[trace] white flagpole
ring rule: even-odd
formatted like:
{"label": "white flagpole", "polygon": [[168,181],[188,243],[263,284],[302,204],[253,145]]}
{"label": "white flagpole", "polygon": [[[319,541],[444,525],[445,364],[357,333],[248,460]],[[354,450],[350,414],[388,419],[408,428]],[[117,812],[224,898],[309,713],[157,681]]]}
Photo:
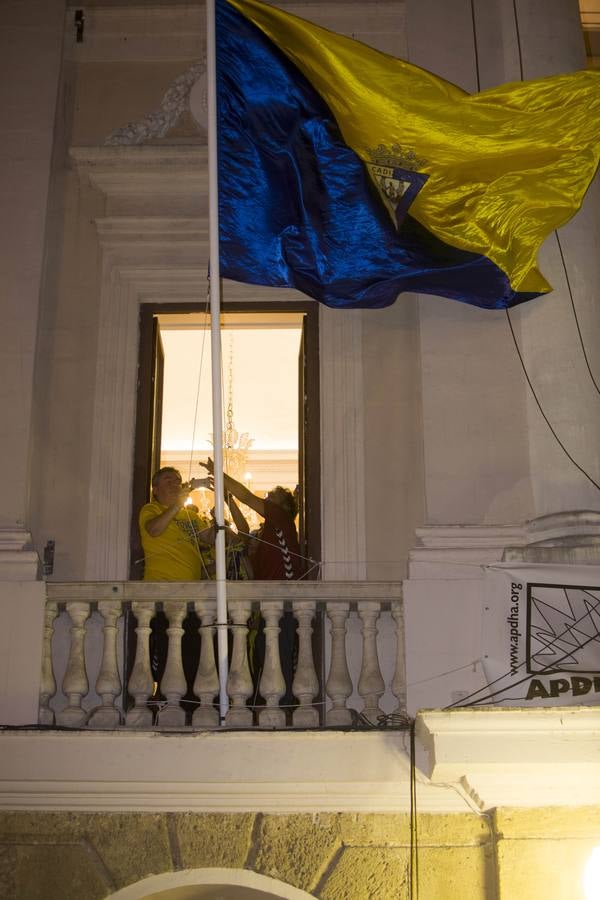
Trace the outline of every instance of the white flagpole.
{"label": "white flagpole", "polygon": [[215,0],[206,0],[207,44],[208,156],[209,192],[209,242],[212,382],[212,407],[214,458],[215,517],[217,525],[215,540],[217,604],[217,632],[218,666],[220,690],[220,718],[222,723],[228,709],[227,679],[228,673],[228,644],[225,553],[224,506],[222,399],[220,325],[220,285],[218,195],[217,118]]}

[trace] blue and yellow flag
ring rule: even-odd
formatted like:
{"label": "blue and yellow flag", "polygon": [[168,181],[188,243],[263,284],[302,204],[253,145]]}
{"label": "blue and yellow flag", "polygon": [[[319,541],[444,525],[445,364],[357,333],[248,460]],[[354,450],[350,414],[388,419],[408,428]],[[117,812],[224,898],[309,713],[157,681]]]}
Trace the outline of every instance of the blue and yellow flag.
{"label": "blue and yellow flag", "polygon": [[551,290],[536,266],[538,249],[547,236],[576,212],[599,164],[600,149],[600,72],[587,71],[507,85],[472,95],[428,72],[256,0],[217,0],[217,68],[219,155],[220,256],[222,276],[247,283],[293,287],[332,307],[380,307],[392,304],[401,291],[437,294],[490,309],[509,307]]}

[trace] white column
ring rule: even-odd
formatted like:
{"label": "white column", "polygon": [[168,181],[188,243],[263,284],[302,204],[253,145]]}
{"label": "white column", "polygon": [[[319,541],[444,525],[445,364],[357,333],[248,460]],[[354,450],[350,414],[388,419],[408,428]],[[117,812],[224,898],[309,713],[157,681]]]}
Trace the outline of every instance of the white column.
{"label": "white column", "polygon": [[[0,83],[3,87],[3,110],[0,122],[0,195],[2,199],[2,215],[0,221],[0,244],[2,251],[0,266],[2,329],[0,340],[0,382],[3,386],[3,411],[0,429],[0,462],[4,468],[10,467],[10,478],[6,479],[0,516],[0,532],[27,534],[23,523],[28,522],[28,473],[32,416],[32,394],[39,299],[41,290],[48,194],[64,27],[65,0],[23,0],[2,5],[2,51],[0,55]],[[2,553],[0,548],[0,580],[2,576]]]}
{"label": "white column", "polygon": [[90,606],[88,602],[76,602],[66,603],[67,612],[71,620],[69,657],[62,685],[62,691],[68,699],[68,706],[56,714],[56,724],[74,727],[84,726],[87,719],[87,713],[82,706],[82,698],[88,693],[89,687],[85,663],[85,623],[90,614]]}
{"label": "white column", "polygon": [[394,715],[400,716],[404,718],[407,714],[405,649],[404,624],[404,618],[403,605],[400,603],[392,603],[392,614],[396,627],[396,641],[397,651],[395,671],[392,683],[392,691],[398,702],[397,706],[394,711]]}
{"label": "white column", "polygon": [[40,689],[39,725],[54,725],[55,721],[54,713],[50,707],[49,702],[56,692],[56,681],[54,675],[52,655],[52,639],[54,632],[54,622],[58,614],[58,607],[56,602],[50,602],[46,604],[44,618],[44,631],[42,655],[42,669]]}
{"label": "white column", "polygon": [[323,566],[321,574],[323,580],[366,580],[366,568],[364,437],[364,413],[362,355],[362,310],[336,310],[321,306],[319,312],[321,406],[322,524],[322,554]]}
{"label": "white column", "polygon": [[284,728],[286,723],[285,711],[279,707],[279,701],[284,696],[286,687],[281,668],[279,648],[279,621],[283,613],[283,601],[262,601],[261,610],[265,623],[265,659],[259,688],[261,696],[265,699],[266,706],[259,711],[259,726],[269,728]]}
{"label": "white column", "polygon": [[89,723],[91,727],[100,728],[117,728],[121,723],[121,714],[115,706],[115,700],[121,690],[121,682],[118,671],[117,650],[117,622],[122,612],[122,606],[120,601],[99,601],[98,609],[104,620],[103,633],[103,649],[101,669],[96,682],[96,693],[102,698],[102,706],[95,710],[90,719]]}
{"label": "white column", "polygon": [[332,642],[330,670],[326,685],[327,694],[332,702],[332,708],[326,713],[326,725],[350,725],[352,721],[351,711],[346,707],[347,698],[352,694],[352,683],[347,665],[346,642],[346,625],[349,613],[349,603],[327,603],[327,614],[331,622],[331,638]]}
{"label": "white column", "polygon": [[312,622],[315,615],[316,607],[316,601],[294,601],[293,606],[293,611],[298,623],[298,661],[292,687],[293,694],[299,700],[299,706],[293,711],[293,725],[300,727],[316,727],[320,724],[318,710],[311,704],[318,693],[319,686],[314,664],[312,645]]}
{"label": "white column", "polygon": [[132,612],[137,621],[136,632],[137,640],[134,664],[127,687],[128,692],[134,699],[134,707],[126,713],[126,726],[134,728],[150,728],[152,724],[152,712],[146,703],[152,694],[153,680],[150,663],[149,642],[151,630],[150,622],[155,612],[155,604],[151,602],[132,602]]}
{"label": "white column", "polygon": [[200,700],[200,705],[195,709],[192,719],[192,725],[197,728],[208,727],[216,727],[219,723],[219,715],[214,706],[214,700],[219,691],[219,681],[215,659],[213,638],[215,631],[214,625],[216,614],[216,602],[203,600],[195,602],[195,611],[201,622],[200,632],[201,646],[199,664],[194,684],[194,693]]}
{"label": "white column", "polygon": [[379,699],[386,690],[379,663],[377,649],[377,622],[380,612],[379,602],[360,601],[358,605],[358,612],[361,620],[362,642],[362,661],[361,672],[358,684],[358,692],[364,702],[363,714],[372,724],[376,726],[378,716],[382,714],[379,704]]}
{"label": "white column", "polygon": [[248,632],[247,623],[251,610],[251,602],[241,601],[229,601],[229,613],[233,629],[233,647],[227,687],[231,702],[231,706],[226,715],[226,725],[237,727],[251,727],[253,721],[252,710],[245,705],[247,700],[252,694],[253,686],[248,663],[247,644],[247,636]]}
{"label": "white column", "polygon": [[183,633],[182,623],[187,613],[186,604],[166,602],[164,606],[164,611],[169,623],[167,631],[168,639],[168,653],[166,666],[160,685],[160,689],[167,699],[167,706],[159,711],[157,719],[158,725],[162,727],[180,727],[185,725],[185,710],[181,707],[180,702],[186,691],[186,684],[182,661],[182,649],[181,645]]}

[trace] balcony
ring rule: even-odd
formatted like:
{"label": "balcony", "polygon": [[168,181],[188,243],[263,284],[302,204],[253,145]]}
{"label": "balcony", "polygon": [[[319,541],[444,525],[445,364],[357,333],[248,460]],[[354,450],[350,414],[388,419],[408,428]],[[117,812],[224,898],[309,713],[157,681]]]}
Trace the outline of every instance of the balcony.
{"label": "balcony", "polygon": [[[221,723],[218,710],[219,682],[215,657],[216,589],[213,582],[181,583],[112,582],[47,584],[39,720],[40,725],[102,730],[199,731],[227,728],[283,730],[328,727],[377,727],[404,723],[406,713],[401,585],[394,583],[322,582],[228,582],[229,639],[228,712]],[[264,658],[259,672],[252,675],[253,652],[247,635],[250,616],[264,628]],[[287,612],[288,647],[293,646],[293,664],[280,653],[280,621]],[[161,661],[157,661],[157,613],[164,613],[166,627]]]}
{"label": "balcony", "polygon": [[[505,805],[585,805],[596,802],[600,785],[596,756],[600,712],[596,708],[420,710],[416,716],[414,754],[405,717],[403,610],[400,585],[393,583],[339,582],[232,582],[227,585],[230,629],[229,710],[222,723],[218,714],[214,638],[216,606],[215,583],[94,582],[59,584],[5,582],[4,668],[0,672],[0,699],[4,709],[0,741],[0,809],[171,812],[405,812],[410,809],[414,778],[420,812],[461,812]],[[251,678],[247,622],[253,611],[264,621],[265,650],[262,676]],[[278,641],[279,621],[287,610],[297,636],[292,681],[286,685]],[[150,638],[158,610],[167,619],[166,654],[156,685]],[[184,645],[190,622],[199,634],[197,656],[191,673]],[[424,614],[441,641],[453,639],[449,630],[427,605]],[[415,652],[428,650],[423,636],[414,627],[407,642]],[[291,689],[292,703],[281,702]]]}

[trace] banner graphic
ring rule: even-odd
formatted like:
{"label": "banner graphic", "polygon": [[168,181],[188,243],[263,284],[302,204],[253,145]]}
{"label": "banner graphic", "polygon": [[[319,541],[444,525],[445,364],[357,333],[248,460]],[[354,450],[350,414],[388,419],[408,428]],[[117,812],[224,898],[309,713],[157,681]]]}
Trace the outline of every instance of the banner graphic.
{"label": "banner graphic", "polygon": [[496,570],[488,579],[483,618],[484,669],[489,688],[469,700],[469,704],[481,705],[494,704],[510,706],[600,705],[600,585],[546,583],[539,580],[527,580],[533,573],[513,570],[500,573]]}

